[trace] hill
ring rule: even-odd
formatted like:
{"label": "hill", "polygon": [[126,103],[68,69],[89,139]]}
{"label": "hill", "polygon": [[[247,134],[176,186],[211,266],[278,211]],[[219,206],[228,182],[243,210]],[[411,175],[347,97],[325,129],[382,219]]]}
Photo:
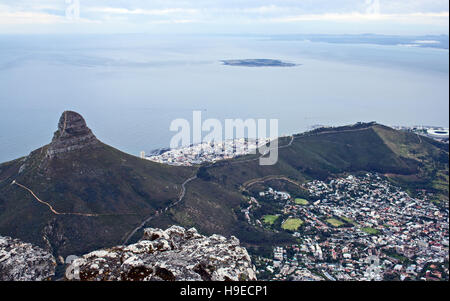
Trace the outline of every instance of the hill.
{"label": "hill", "polygon": [[[271,237],[264,236],[246,223],[240,223],[238,209],[246,193],[246,187],[256,183],[265,183],[281,190],[288,188],[300,195],[305,193],[301,185],[309,180],[330,178],[345,173],[375,172],[383,175],[396,184],[401,186],[413,195],[421,188],[435,194],[436,199],[448,203],[448,146],[425,137],[419,137],[415,134],[398,131],[375,123],[367,123],[335,128],[325,128],[291,137],[281,138],[279,142],[279,158],[277,164],[270,166],[260,166],[255,155],[219,162],[201,167],[198,174],[199,178],[191,184],[184,202],[178,206],[171,209],[167,215],[152,221],[153,225],[178,223],[196,227],[202,231],[209,232],[212,228],[221,233],[228,231],[252,246],[288,241],[288,238],[276,233]],[[237,218],[238,222],[233,223]]]}
{"label": "hill", "polygon": [[0,234],[18,238],[49,249],[56,255],[82,254],[97,249],[135,241],[142,236],[143,226],[165,228],[174,225],[197,228],[201,233],[208,235],[217,233],[228,236],[235,235],[247,246],[268,248],[272,245],[293,242],[292,236],[285,233],[272,232],[248,224],[240,211],[242,205],[247,201],[248,187],[254,184],[268,183],[272,186],[281,189],[288,188],[301,196],[304,191],[302,184],[311,179],[324,179],[344,173],[375,172],[382,174],[414,194],[417,189],[426,189],[436,195],[437,200],[448,202],[448,146],[411,133],[402,132],[373,123],[334,128],[324,128],[309,132],[279,139],[279,160],[274,166],[260,166],[256,154],[196,167],[175,167],[155,163],[126,154],[99,141],[87,127],[83,118],[75,112],[64,112],[51,143],[33,152],[28,156],[0,165]]}
{"label": "hill", "polygon": [[0,165],[0,233],[24,240],[53,250],[55,254],[63,254],[82,253],[93,249],[120,243],[127,232],[148,215],[176,200],[181,192],[181,184],[193,171],[188,168],[176,168],[153,163],[121,152],[97,140],[88,128],[81,116],[73,112],[64,112],[52,142],[48,145],[34,151],[28,156]]}

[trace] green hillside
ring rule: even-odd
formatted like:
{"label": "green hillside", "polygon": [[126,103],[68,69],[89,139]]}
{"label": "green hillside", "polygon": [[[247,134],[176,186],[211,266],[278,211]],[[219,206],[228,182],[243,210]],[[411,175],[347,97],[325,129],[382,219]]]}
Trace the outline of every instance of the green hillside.
{"label": "green hillside", "polygon": [[[55,254],[67,255],[83,253],[97,248],[119,244],[136,228],[135,237],[139,237],[139,224],[148,217],[153,216],[144,226],[164,227],[174,224],[196,228],[204,234],[218,233],[237,236],[245,245],[253,247],[292,242],[292,236],[249,225],[240,211],[241,205],[246,201],[247,187],[254,184],[270,183],[273,187],[281,189],[288,187],[300,197],[304,197],[302,184],[312,179],[325,179],[341,173],[370,171],[383,174],[412,193],[419,189],[426,189],[436,194],[437,200],[448,202],[448,146],[414,134],[394,130],[387,127],[372,123],[336,128],[327,128],[280,139],[279,160],[274,166],[260,166],[256,155],[247,156],[196,167],[176,167],[153,163],[124,153],[102,143],[49,158],[46,154],[49,146],[36,150],[27,157],[0,165],[0,235],[7,235],[51,248]],[[16,184],[10,185],[14,180],[34,192],[39,199],[48,203],[58,212],[92,214],[92,216],[53,213],[46,204],[38,202],[30,192]],[[180,203],[176,202],[182,193],[182,184],[194,174],[198,176],[185,184],[186,194]],[[60,140],[57,145],[58,149],[65,146],[65,140]],[[159,215],[156,211],[175,204]]]}
{"label": "green hillside", "polygon": [[[232,232],[244,241],[264,244],[263,237],[248,235],[228,224],[231,219],[230,207],[237,206],[244,196],[237,191],[242,191],[243,185],[259,179],[283,189],[283,185],[290,184],[284,179],[290,180],[294,183],[301,183],[313,179],[322,179],[346,172],[361,172],[368,171],[383,174],[414,194],[416,188],[426,188],[436,193],[436,197],[448,202],[448,146],[425,138],[419,143],[415,134],[396,131],[387,127],[375,124],[361,124],[356,126],[337,128],[296,135],[291,147],[280,148],[278,164],[271,166],[260,166],[254,155],[205,166],[201,171],[202,183],[197,182],[190,189],[203,192],[195,197],[191,194],[187,195],[185,203],[171,210],[169,223],[183,223],[189,215],[190,224],[205,232],[209,232],[213,229],[224,231],[228,233]],[[405,154],[398,149],[410,147],[422,160]],[[285,138],[280,140],[280,146],[288,145],[290,138]],[[200,195],[206,202],[199,202]],[[390,133],[390,140],[385,136]],[[158,221],[152,223],[157,226]],[[433,168],[438,168],[430,173]],[[443,175],[442,179],[437,175]],[[222,187],[227,188],[223,192]]]}

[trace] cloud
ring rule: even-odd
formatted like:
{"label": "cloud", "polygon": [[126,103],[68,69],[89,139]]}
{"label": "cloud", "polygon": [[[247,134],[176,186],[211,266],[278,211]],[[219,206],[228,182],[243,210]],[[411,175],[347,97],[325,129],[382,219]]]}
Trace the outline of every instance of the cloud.
{"label": "cloud", "polygon": [[42,13],[28,12],[8,12],[0,11],[0,24],[10,24],[8,25],[15,24],[55,24],[67,22],[65,18],[49,14]]}
{"label": "cloud", "polygon": [[150,15],[161,16],[177,14],[194,14],[199,13],[200,10],[196,9],[173,8],[159,9],[131,9],[116,7],[88,7],[85,11],[92,12],[111,14],[137,15]]}
{"label": "cloud", "polygon": [[448,21],[449,16],[449,12],[431,13],[420,13],[422,12],[406,14],[395,14],[367,13],[354,12],[350,13],[333,13],[315,14],[293,15],[269,19],[263,20],[270,22],[290,22],[313,21],[341,21],[350,22],[373,21],[389,21],[422,23],[427,22]]}
{"label": "cloud", "polygon": [[[380,2],[376,0],[369,0],[364,2],[363,11],[335,12],[309,13],[305,13],[303,9],[293,6],[282,6],[272,5],[249,7],[229,7],[219,8],[215,7],[205,8],[189,8],[131,9],[116,7],[90,7],[85,10],[91,13],[95,13],[112,16],[117,15],[127,15],[130,22],[143,22],[142,18],[137,20],[136,16],[150,16],[168,19],[165,21],[171,21],[171,17],[186,20],[190,22],[199,22],[214,23],[215,21],[226,22],[251,22],[264,23],[262,22],[274,23],[278,22],[285,23],[289,23],[307,21],[328,21],[351,22],[386,21],[428,23],[434,23],[439,24],[448,19],[449,15],[448,11],[434,12],[387,13],[382,13]],[[151,22],[151,19],[146,19],[147,22]]]}
{"label": "cloud", "polygon": [[0,24],[47,24],[58,23],[62,22],[64,18],[61,18],[61,16],[54,15],[37,11],[17,11],[17,10],[5,5],[0,5]]}
{"label": "cloud", "polygon": [[[158,24],[183,24],[188,23],[209,24],[217,27],[222,26],[224,30],[244,24],[248,25],[267,26],[277,23],[288,25],[304,22],[316,22],[331,23],[357,23],[363,28],[365,24],[379,24],[384,27],[383,22],[410,24],[415,26],[431,25],[443,32],[448,32],[449,5],[447,0],[151,0],[79,0],[81,17],[75,21],[79,23],[101,23],[106,32],[109,25],[111,33],[119,27],[124,28],[128,26],[145,30],[145,25]],[[72,22],[65,17],[65,11],[68,5],[65,0],[14,0],[7,4],[0,4],[0,24],[20,24],[31,25],[68,23]]]}
{"label": "cloud", "polygon": [[43,24],[57,24],[72,23],[75,21],[78,23],[99,23],[99,21],[82,18],[77,18],[77,20],[71,20],[65,17],[65,11],[59,14],[49,13],[44,10],[55,10],[54,6],[45,5],[41,5],[34,7],[40,9],[27,10],[23,10],[20,8],[15,8],[10,6],[0,5],[0,24],[5,25],[14,25],[21,24],[30,25],[34,24],[38,25]]}

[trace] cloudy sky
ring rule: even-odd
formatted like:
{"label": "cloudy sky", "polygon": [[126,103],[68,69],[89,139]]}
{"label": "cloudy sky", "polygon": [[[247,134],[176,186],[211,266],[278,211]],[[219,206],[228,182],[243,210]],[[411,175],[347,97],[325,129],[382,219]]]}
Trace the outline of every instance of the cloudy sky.
{"label": "cloudy sky", "polygon": [[117,33],[138,32],[166,34],[171,33],[249,33],[271,33],[350,33],[413,34],[448,34],[449,10],[448,0],[0,0],[0,33]]}

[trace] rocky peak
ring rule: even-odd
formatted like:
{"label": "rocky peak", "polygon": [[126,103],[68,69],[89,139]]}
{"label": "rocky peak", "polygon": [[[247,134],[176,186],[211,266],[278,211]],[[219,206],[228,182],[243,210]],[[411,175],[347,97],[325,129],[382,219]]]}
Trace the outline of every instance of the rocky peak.
{"label": "rocky peak", "polygon": [[193,281],[256,280],[255,269],[245,248],[241,247],[238,239],[234,237],[228,239],[219,235],[205,236],[201,235],[193,228],[187,230],[178,226],[173,226],[166,230],[148,228],[144,230],[144,236],[138,243],[126,246],[121,246],[95,251],[74,260],[66,270],[66,277],[70,280],[82,280],[142,281],[160,280],[177,281]]}
{"label": "rocky peak", "polygon": [[83,117],[78,113],[71,111],[65,111],[59,119],[58,129],[55,133],[52,141],[47,151],[47,156],[51,158],[61,154],[84,148],[88,146],[94,146],[99,144],[99,141],[87,126]]}
{"label": "rocky peak", "polygon": [[38,281],[47,280],[54,276],[55,272],[56,262],[53,256],[40,248],[27,243],[25,243],[17,239],[13,239],[9,237],[0,237],[0,281]]}

